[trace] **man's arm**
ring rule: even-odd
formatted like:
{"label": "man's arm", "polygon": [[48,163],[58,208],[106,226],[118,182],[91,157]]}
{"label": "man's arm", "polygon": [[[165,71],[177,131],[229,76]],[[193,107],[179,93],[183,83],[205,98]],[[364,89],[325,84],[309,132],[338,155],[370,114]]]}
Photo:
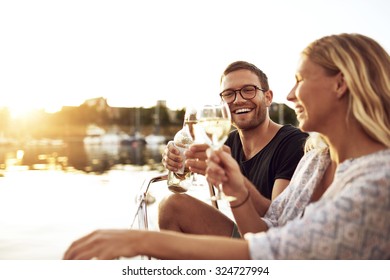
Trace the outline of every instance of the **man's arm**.
{"label": "man's arm", "polygon": [[[259,193],[255,186],[245,177],[245,186],[248,190],[250,193],[250,198],[256,210],[256,211],[260,217],[263,217],[268,210],[269,206],[270,206],[272,201],[268,199]],[[274,200],[278,195],[282,193],[285,188],[289,185],[290,181],[291,180],[281,179],[277,179],[274,184],[272,196],[272,200]]]}
{"label": "man's arm", "polygon": [[244,178],[245,182],[245,186],[250,193],[250,199],[256,210],[256,211],[260,217],[264,216],[268,209],[272,201],[262,195],[256,188],[250,180],[245,177]]}
{"label": "man's arm", "polygon": [[[290,181],[291,180],[283,179],[276,179],[274,184],[273,187],[272,196],[272,200],[273,200],[284,191],[285,188],[289,185]],[[265,214],[264,212],[263,216]]]}

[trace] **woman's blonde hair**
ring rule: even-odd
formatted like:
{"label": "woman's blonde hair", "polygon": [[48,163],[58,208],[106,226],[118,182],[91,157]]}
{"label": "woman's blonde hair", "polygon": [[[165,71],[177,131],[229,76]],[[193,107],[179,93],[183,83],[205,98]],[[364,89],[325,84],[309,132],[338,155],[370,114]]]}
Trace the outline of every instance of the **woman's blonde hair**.
{"label": "woman's blonde hair", "polygon": [[304,152],[306,153],[311,150],[314,149],[326,149],[328,148],[328,144],[325,139],[320,133],[316,132],[309,132],[309,136],[307,138],[305,142],[304,148]]}
{"label": "woman's blonde hair", "polygon": [[327,36],[313,42],[303,50],[302,55],[307,57],[312,61],[320,65],[331,75],[342,73],[347,84],[349,97],[349,111],[360,124],[366,133],[375,140],[390,148],[390,59],[389,55],[384,48],[379,45],[375,40],[360,34],[340,34],[338,35]]}

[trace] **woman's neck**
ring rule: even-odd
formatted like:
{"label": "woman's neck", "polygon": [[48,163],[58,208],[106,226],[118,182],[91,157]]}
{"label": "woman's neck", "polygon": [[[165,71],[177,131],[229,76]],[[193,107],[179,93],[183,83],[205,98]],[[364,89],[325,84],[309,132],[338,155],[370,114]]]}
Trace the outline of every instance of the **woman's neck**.
{"label": "woman's neck", "polygon": [[387,148],[386,146],[374,140],[365,133],[361,126],[356,124],[354,125],[351,124],[343,129],[344,133],[337,133],[337,131],[332,135],[324,136],[329,146],[330,156],[331,160],[335,162],[337,165],[348,159],[355,158],[370,154]]}

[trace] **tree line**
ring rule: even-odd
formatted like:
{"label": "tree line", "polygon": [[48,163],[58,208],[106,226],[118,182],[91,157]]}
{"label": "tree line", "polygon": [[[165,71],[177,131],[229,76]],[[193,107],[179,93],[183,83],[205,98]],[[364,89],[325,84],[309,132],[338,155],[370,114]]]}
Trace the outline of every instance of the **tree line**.
{"label": "tree line", "polygon": [[[185,112],[185,108],[178,110],[171,110],[164,105],[160,105],[148,108],[142,108],[111,107],[107,105],[102,106],[98,103],[92,104],[85,103],[76,107],[67,106],[55,113],[48,113],[43,110],[39,110],[29,115],[22,118],[12,118],[8,108],[0,108],[0,135],[18,139],[29,138],[60,138],[85,137],[87,125],[94,124],[106,129],[115,126],[121,130],[131,135],[138,131],[145,135],[152,133],[158,133],[170,137],[177,131],[182,124]],[[294,111],[284,104],[279,104],[275,103],[270,109],[270,117],[276,122],[296,125],[297,121]],[[157,123],[159,131],[155,131]],[[283,106],[281,111],[279,106]]]}

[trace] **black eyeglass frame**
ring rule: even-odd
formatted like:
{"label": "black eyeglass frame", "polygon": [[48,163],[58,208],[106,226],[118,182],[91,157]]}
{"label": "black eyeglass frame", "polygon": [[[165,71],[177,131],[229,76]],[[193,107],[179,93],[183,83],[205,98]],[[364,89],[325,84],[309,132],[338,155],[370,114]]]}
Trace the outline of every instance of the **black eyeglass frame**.
{"label": "black eyeglass frame", "polygon": [[[224,101],[228,104],[232,103],[236,100],[237,96],[237,93],[239,93],[241,97],[245,100],[249,100],[253,99],[256,95],[257,91],[256,90],[253,96],[254,97],[249,98],[245,98],[242,93],[242,90],[247,87],[250,86],[254,87],[257,90],[264,92],[268,91],[268,90],[261,88],[255,85],[245,85],[241,88],[236,90],[230,89],[228,89],[224,91],[219,94],[222,100]],[[234,97],[232,101],[231,102],[227,102],[228,101],[224,100],[224,92],[228,92],[226,91],[233,92],[234,92]]]}

